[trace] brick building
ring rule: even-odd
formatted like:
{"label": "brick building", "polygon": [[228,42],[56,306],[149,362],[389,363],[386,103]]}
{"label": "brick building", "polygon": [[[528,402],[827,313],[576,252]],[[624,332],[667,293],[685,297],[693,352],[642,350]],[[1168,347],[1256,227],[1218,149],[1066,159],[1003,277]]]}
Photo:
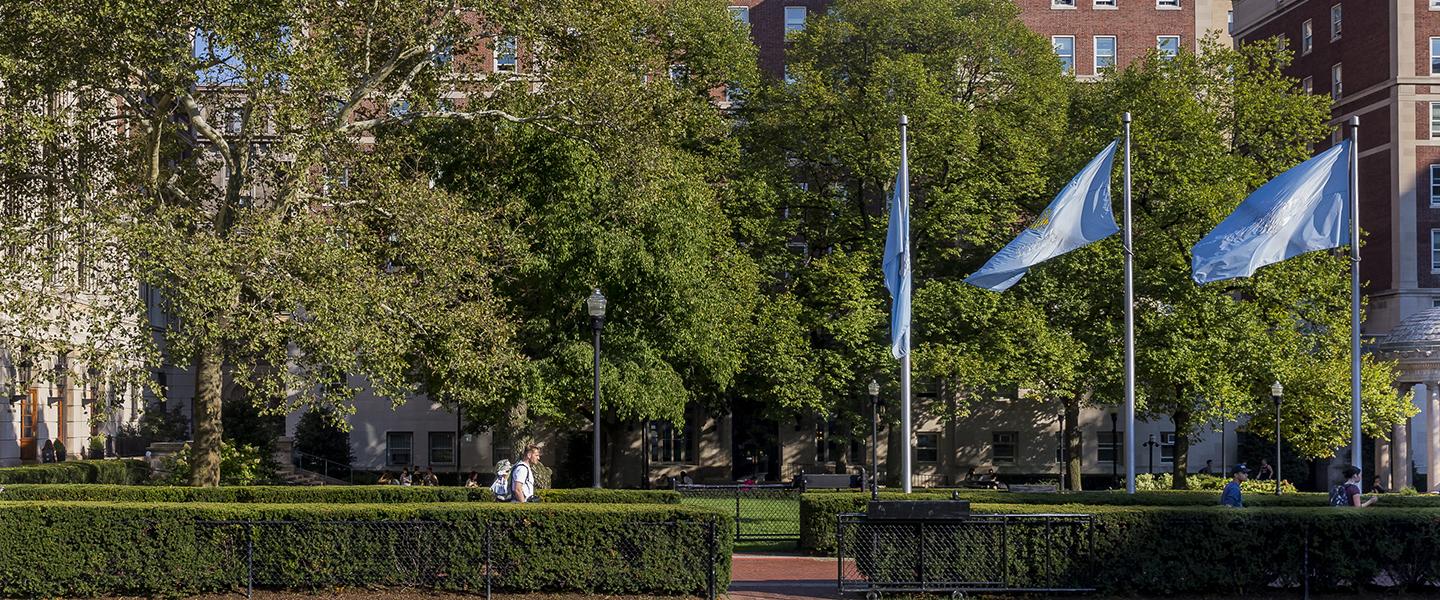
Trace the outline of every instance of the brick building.
{"label": "brick building", "polygon": [[1423,415],[1395,429],[1390,440],[1375,440],[1378,459],[1373,467],[1387,485],[1401,486],[1410,482],[1412,462],[1424,473],[1436,471],[1440,408],[1440,374],[1416,365],[1432,353],[1423,336],[1413,336],[1437,315],[1425,311],[1440,305],[1440,162],[1440,52],[1440,0],[1242,0],[1235,8],[1234,36],[1243,44],[1276,38],[1296,54],[1288,74],[1300,80],[1303,90],[1334,97],[1331,122],[1337,129],[1325,146],[1341,138],[1344,123],[1352,117],[1360,118],[1359,150],[1360,224],[1366,235],[1362,250],[1361,275],[1368,302],[1364,334],[1376,342],[1369,348],[1401,360],[1400,393],[1414,390]]}

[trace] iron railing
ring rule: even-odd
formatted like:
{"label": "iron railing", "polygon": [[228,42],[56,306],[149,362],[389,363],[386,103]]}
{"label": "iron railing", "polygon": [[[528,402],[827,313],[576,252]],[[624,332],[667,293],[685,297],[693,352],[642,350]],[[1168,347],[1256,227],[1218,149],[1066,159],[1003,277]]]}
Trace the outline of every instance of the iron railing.
{"label": "iron railing", "polygon": [[[197,521],[197,552],[216,559],[205,564],[204,578],[244,590],[247,598],[253,598],[255,589],[332,589],[339,587],[440,590],[481,594],[488,599],[496,591],[530,592],[525,568],[530,559],[528,540],[533,533],[499,524],[462,527],[455,523],[426,520],[384,521],[356,520],[308,521],[268,520]],[[729,559],[719,552],[717,519],[694,521],[634,521],[612,525],[614,544],[601,548],[574,548],[595,558],[593,568],[635,587],[619,592],[700,595],[715,600],[720,561]],[[686,589],[647,590],[646,574],[678,570],[692,574],[677,585]]]}
{"label": "iron railing", "polygon": [[951,519],[872,519],[863,514],[843,514],[838,517],[838,588],[841,593],[864,593],[873,597],[881,593],[1050,592],[1077,593],[1095,591],[1088,566],[1094,555],[1095,524],[1092,516],[1068,514],[974,515]]}
{"label": "iron railing", "polygon": [[800,537],[800,525],[799,520],[801,488],[789,485],[757,484],[726,484],[722,485],[678,484],[674,488],[681,494],[683,503],[710,507],[733,512],[735,519],[734,538],[736,542],[753,541],[798,541]]}
{"label": "iron railing", "polygon": [[347,481],[351,484],[355,484],[355,470],[349,465],[311,454],[295,450],[292,453],[292,463],[296,468],[318,474],[330,479]]}

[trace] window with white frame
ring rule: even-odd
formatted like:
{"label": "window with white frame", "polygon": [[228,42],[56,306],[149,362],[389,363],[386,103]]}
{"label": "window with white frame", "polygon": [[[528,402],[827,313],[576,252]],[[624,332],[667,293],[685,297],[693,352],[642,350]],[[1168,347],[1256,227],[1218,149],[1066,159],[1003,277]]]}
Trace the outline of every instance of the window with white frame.
{"label": "window with white frame", "polygon": [[1161,464],[1169,464],[1173,463],[1174,459],[1176,436],[1176,432],[1162,432],[1159,437],[1160,444]]}
{"label": "window with white frame", "polygon": [[1313,49],[1313,24],[1311,20],[1306,20],[1301,24],[1300,41],[1300,53],[1303,55],[1309,55]]}
{"label": "window with white frame", "polygon": [[1098,442],[1097,447],[1098,453],[1097,458],[1098,462],[1123,464],[1123,432],[1115,431],[1098,431],[1097,436]]}
{"label": "window with white frame", "polygon": [[692,422],[688,419],[685,426],[679,427],[668,421],[650,421],[648,427],[650,460],[654,463],[693,463],[693,456],[691,448],[691,441],[693,437],[691,428]]}
{"label": "window with white frame", "polygon": [[1102,69],[1114,67],[1117,62],[1117,38],[1114,36],[1096,36],[1094,39],[1094,71],[1097,75]]}
{"label": "window with white frame", "polygon": [[732,6],[728,8],[731,16],[738,22],[748,25],[750,22],[749,7],[741,6]]}
{"label": "window with white frame", "polygon": [[455,447],[456,437],[454,432],[430,432],[428,436],[429,442],[428,454],[429,460],[428,464],[453,464],[455,460]]}
{"label": "window with white frame", "polygon": [[920,463],[934,463],[938,462],[939,454],[939,433],[918,433],[916,436],[916,453],[915,460]]}
{"label": "window with white frame", "polygon": [[991,460],[992,464],[1015,464],[1018,450],[1018,432],[1000,432],[992,432]]}
{"label": "window with white frame", "polygon": [[1341,64],[1336,64],[1331,68],[1332,82],[1331,94],[1333,98],[1340,98],[1343,94],[1343,72]]}
{"label": "window with white frame", "polygon": [[804,31],[806,26],[807,8],[803,6],[788,6],[784,8],[784,23],[785,31],[787,36],[793,33]]}
{"label": "window with white frame", "polygon": [[1431,250],[1432,260],[1431,273],[1440,273],[1440,229],[1431,229]]}
{"label": "window with white frame", "polygon": [[386,465],[408,466],[412,464],[413,432],[386,432]]}
{"label": "window with white frame", "polygon": [[1180,36],[1157,36],[1157,49],[1162,57],[1168,58],[1172,58],[1178,55],[1180,48]]}
{"label": "window with white frame", "polygon": [[1157,0],[1156,5],[1157,9],[1177,9],[1181,8],[1180,0]]}
{"label": "window with white frame", "polygon": [[1075,65],[1075,41],[1073,36],[1052,36],[1052,45],[1056,54],[1060,59],[1063,73],[1068,74],[1073,74]]}
{"label": "window with white frame", "polygon": [[1071,9],[1076,8],[1076,0],[1051,0],[1051,4],[1052,8]]}
{"label": "window with white frame", "polygon": [[1429,41],[1430,53],[1430,75],[1440,75],[1440,37],[1431,37]]}
{"label": "window with white frame", "polygon": [[1342,4],[1336,4],[1331,7],[1330,15],[1331,27],[1330,35],[1332,41],[1340,38],[1342,31]]}
{"label": "window with white frame", "polygon": [[518,39],[513,36],[505,36],[497,39],[495,43],[494,53],[495,71],[500,72],[514,72],[516,69],[518,54]]}
{"label": "window with white frame", "polygon": [[1432,164],[1429,169],[1430,183],[1429,181],[1430,193],[1430,208],[1440,208],[1440,164]]}
{"label": "window with white frame", "polygon": [[1440,0],[1430,0],[1429,5],[1429,10],[1440,10]]}
{"label": "window with white frame", "polygon": [[1117,0],[1094,0],[1093,8],[1098,9],[1113,9],[1117,8]]}
{"label": "window with white frame", "polygon": [[1304,78],[1303,77],[1301,86],[1303,91],[1307,94],[1313,93],[1313,77],[1308,76]]}

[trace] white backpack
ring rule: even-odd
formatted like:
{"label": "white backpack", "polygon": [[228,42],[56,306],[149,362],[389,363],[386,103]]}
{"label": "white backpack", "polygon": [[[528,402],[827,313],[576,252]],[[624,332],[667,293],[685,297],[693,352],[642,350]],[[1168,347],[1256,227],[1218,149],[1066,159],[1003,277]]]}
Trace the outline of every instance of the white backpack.
{"label": "white backpack", "polygon": [[495,467],[496,477],[490,488],[495,497],[496,501],[502,502],[506,502],[510,501],[511,492],[509,482],[512,472],[511,464],[509,460],[501,460]]}

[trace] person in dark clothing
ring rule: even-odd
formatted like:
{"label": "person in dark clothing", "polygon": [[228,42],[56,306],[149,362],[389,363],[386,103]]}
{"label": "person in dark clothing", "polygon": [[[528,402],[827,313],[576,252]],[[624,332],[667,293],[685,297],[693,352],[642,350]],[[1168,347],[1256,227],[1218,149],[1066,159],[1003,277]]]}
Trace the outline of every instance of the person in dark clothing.
{"label": "person in dark clothing", "polygon": [[1379,498],[1373,497],[1368,500],[1362,499],[1360,484],[1361,470],[1353,466],[1346,466],[1342,471],[1345,481],[1332,490],[1330,501],[1331,506],[1363,508],[1373,505]]}
{"label": "person in dark clothing", "polygon": [[52,441],[47,438],[41,448],[41,463],[52,463],[56,462],[55,455],[55,448]]}
{"label": "person in dark clothing", "polygon": [[1262,463],[1256,475],[1256,480],[1267,480],[1275,476],[1273,468],[1266,459],[1262,459]]}
{"label": "person in dark clothing", "polygon": [[1221,505],[1234,508],[1244,508],[1242,494],[1242,483],[1248,479],[1248,475],[1250,471],[1246,465],[1242,463],[1236,465],[1232,470],[1232,481],[1225,486],[1220,500]]}
{"label": "person in dark clothing", "polygon": [[1381,482],[1381,478],[1379,476],[1375,476],[1372,480],[1371,488],[1370,493],[1375,494],[1383,494],[1388,492],[1383,486]]}

